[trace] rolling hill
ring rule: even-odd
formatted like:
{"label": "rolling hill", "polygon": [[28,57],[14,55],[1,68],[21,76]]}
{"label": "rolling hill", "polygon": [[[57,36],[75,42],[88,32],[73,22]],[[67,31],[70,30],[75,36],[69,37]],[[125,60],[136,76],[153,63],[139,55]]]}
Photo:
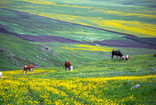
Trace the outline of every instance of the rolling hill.
{"label": "rolling hill", "polygon": [[[149,54],[154,52],[156,47],[155,46],[156,38],[142,38],[136,37],[132,35],[101,29],[94,27],[84,26],[79,24],[75,24],[67,22],[64,22],[43,17],[25,13],[6,9],[1,9],[1,25],[0,29],[1,33],[0,35],[2,40],[0,49],[2,49],[1,56],[2,59],[8,59],[1,62],[1,66],[1,70],[6,69],[4,70],[11,69],[21,69],[23,65],[32,63],[38,67],[44,67],[63,66],[64,61],[68,59],[68,60],[72,60],[73,64],[79,65],[83,62],[88,62],[98,60],[103,56],[104,58],[109,59],[111,55],[111,51],[114,49],[120,49],[126,54],[135,55],[142,54]],[[132,48],[136,52],[130,52]],[[9,17],[6,13],[10,14]],[[15,21],[16,18],[19,21]],[[126,53],[125,51],[126,48]]]}
{"label": "rolling hill", "polygon": [[[7,104],[25,104],[36,105],[43,104],[41,105],[50,104],[71,104],[75,105],[79,104],[85,104],[89,105],[94,104],[111,104],[115,105],[126,104],[146,104],[155,105],[155,98],[156,100],[155,94],[156,90],[155,85],[156,62],[154,56],[150,54],[151,55],[143,55],[131,57],[130,61],[123,61],[119,59],[109,60],[104,59],[104,58],[100,61],[89,62],[82,65],[77,66],[71,73],[70,71],[66,72],[63,67],[55,68],[42,68],[34,70],[33,74],[29,74],[23,75],[22,70],[7,71],[3,71],[3,77],[0,81],[0,89],[1,87],[0,95],[1,99],[0,102],[2,105]],[[131,87],[137,84],[141,86],[137,88],[131,89]]]}
{"label": "rolling hill", "polygon": [[[0,71],[2,71],[3,75],[0,79],[0,104],[4,105],[8,104],[13,105],[19,105],[23,104],[34,105],[96,105],[131,105],[135,104],[154,105],[156,102],[156,84],[155,80],[156,72],[156,61],[154,55],[156,52],[156,13],[155,8],[156,2],[152,0],[73,0],[0,0]],[[113,50],[120,50],[125,55],[129,55],[131,59],[127,62],[115,57],[111,60],[111,51]],[[27,64],[33,64],[35,68],[32,74],[27,73],[23,75],[23,67]],[[65,60],[70,60],[75,68],[71,73],[71,71],[65,72],[64,65]],[[132,88],[137,85],[139,87]]]}
{"label": "rolling hill", "polygon": [[[79,24],[61,21],[54,19],[47,18],[22,12],[6,9],[0,9],[1,17],[0,19],[1,23],[0,29],[1,43],[0,48],[2,49],[1,54],[1,70],[16,69],[20,69],[26,64],[31,64],[37,65],[34,67],[53,67],[57,66],[58,67],[63,66],[64,60],[71,60],[75,66],[76,63],[77,65],[82,64],[82,62],[98,61],[102,60],[99,58],[103,57],[106,59],[110,59],[111,54],[110,52],[114,49],[119,49],[125,54],[134,55],[138,55],[149,54],[155,52],[156,46],[156,38],[141,38],[128,34],[107,30],[102,29],[94,27],[86,26]],[[133,49],[133,52],[130,51]]]}

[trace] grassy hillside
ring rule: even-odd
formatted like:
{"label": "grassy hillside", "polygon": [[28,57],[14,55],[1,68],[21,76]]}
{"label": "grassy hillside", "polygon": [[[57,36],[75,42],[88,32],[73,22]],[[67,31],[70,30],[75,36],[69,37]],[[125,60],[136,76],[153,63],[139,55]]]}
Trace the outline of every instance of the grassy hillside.
{"label": "grassy hillside", "polygon": [[[0,104],[4,105],[9,104],[14,105],[18,104],[39,105],[55,105],[81,105],[86,104],[101,105],[110,104],[116,105],[129,104],[137,104],[154,105],[156,102],[156,83],[155,79],[156,73],[156,57],[154,57],[154,53],[156,53],[156,38],[155,21],[156,17],[155,6],[156,2],[152,0],[104,0],[0,0],[0,69],[3,73],[3,76],[0,80]],[[113,50],[120,50],[125,55],[130,55],[130,61],[124,61],[115,57],[111,60],[111,51]],[[25,64],[32,64],[35,66],[33,74],[23,74],[22,70]],[[74,71],[65,72],[64,64],[65,60],[70,60],[75,68]],[[137,85],[138,83],[140,87],[132,89],[132,86]]]}
{"label": "grassy hillside", "polygon": [[[63,67],[59,68],[35,69],[33,74],[29,74],[23,75],[22,70],[8,71],[3,71],[3,77],[0,81],[0,89],[1,87],[0,95],[1,99],[0,102],[2,105],[7,104],[39,104],[45,105],[46,104],[71,104],[75,105],[79,104],[111,104],[115,105],[126,104],[137,104],[154,105],[156,101],[155,93],[156,81],[155,83],[156,67],[156,58],[152,55],[143,55],[139,56],[130,57],[130,61],[123,61],[119,59],[107,60],[103,60],[99,62],[93,62],[85,63],[81,65],[75,67],[74,71],[70,71],[66,72]],[[130,89],[133,86],[137,84],[141,84],[139,88]]]}
{"label": "grassy hillside", "polygon": [[36,66],[34,67],[64,67],[64,64],[65,60],[69,60],[73,62],[71,63],[76,66],[87,62],[100,61],[103,59],[110,59],[111,57],[111,51],[114,49],[120,49],[125,56],[127,54],[131,56],[138,55],[150,54],[156,51],[153,49],[133,48],[123,48],[98,46],[94,45],[78,44],[74,44],[51,42],[32,42],[34,43],[19,38],[9,34],[0,33],[0,37],[1,41],[0,42],[0,46],[1,50],[0,51],[0,59],[1,57],[0,63],[1,67],[0,68],[2,70],[12,70],[23,69],[23,66],[27,64],[32,64]]}
{"label": "grassy hillside", "polygon": [[[155,45],[155,39],[148,39],[134,38],[129,36],[129,35],[112,32],[102,30],[98,29],[70,23],[37,16],[24,13],[16,11],[5,9],[0,9],[0,19],[1,23],[0,32],[1,30],[0,36],[2,41],[0,43],[0,48],[3,50],[0,52],[1,60],[1,70],[8,70],[21,69],[26,64],[33,64],[37,67],[55,67],[53,66],[59,67],[63,66],[65,60],[71,60],[74,65],[78,65],[86,62],[99,61],[104,58],[105,59],[110,59],[112,49],[117,49],[121,50],[124,55],[129,54],[130,56],[137,55],[150,54],[154,54],[155,50],[153,46]],[[19,36],[18,35],[25,37],[24,38],[36,36],[44,35],[49,36],[60,36],[57,38],[69,38],[60,42],[46,42],[48,38],[44,40],[45,42],[30,42],[11,35]],[[112,46],[111,47],[107,47],[103,44],[102,40],[112,40],[112,42],[105,43]],[[126,45],[131,46],[128,44],[132,44],[131,48],[124,47]],[[136,46],[142,46],[139,48],[132,48]],[[70,43],[69,39],[75,40]],[[98,44],[102,45],[104,46],[99,46]],[[147,48],[153,48],[151,49],[145,49]],[[118,46],[120,47],[115,47]]]}
{"label": "grassy hillside", "polygon": [[18,69],[22,69],[24,65],[28,64],[32,64],[37,67],[42,66],[40,67],[44,66],[44,67],[48,65],[55,65],[55,62],[54,64],[50,63],[51,58],[52,54],[52,51],[48,50],[45,49],[47,48],[39,45],[35,45],[29,42],[14,36],[13,35],[5,34],[0,33],[0,40],[1,38],[0,44],[0,48],[2,49],[0,53],[1,53],[0,55],[1,61],[0,59],[1,70]]}
{"label": "grassy hillside", "polygon": [[48,0],[17,0],[1,0],[0,4],[0,8],[4,8],[14,10],[20,11],[28,13],[46,17],[55,19],[63,21],[75,23],[83,25],[91,26],[104,29],[130,34],[141,37],[156,37],[155,24],[155,19],[156,15],[155,10],[155,1],[151,0],[145,1],[147,0],[136,0],[138,1],[133,0],[129,1],[130,0],[117,0],[119,1],[113,0],[83,0],[79,1],[75,0],[74,1],[70,0],[52,0],[54,1]]}
{"label": "grassy hillside", "polygon": [[[77,64],[77,65],[82,63],[87,62],[98,60],[100,60],[101,56],[105,56],[105,54],[109,54],[112,49],[113,48],[103,47],[99,47],[105,50],[105,52],[104,53],[101,49],[100,51],[90,48],[86,48],[86,51],[79,49],[81,50],[76,51],[72,51],[66,48],[68,45],[68,47],[78,45],[76,44],[65,44],[50,42],[52,43],[38,43],[40,42],[33,43],[19,38],[12,35],[0,33],[0,40],[1,38],[0,47],[1,48],[0,55],[1,60],[0,65],[1,65],[0,69],[3,70],[8,70],[23,69],[24,65],[28,64],[32,64],[36,67],[55,67],[53,66],[59,67],[64,65],[65,60],[71,60],[74,65]],[[98,46],[91,46],[89,47],[94,47],[96,48]],[[106,58],[111,58],[107,56]]]}
{"label": "grassy hillside", "polygon": [[64,22],[43,17],[32,15],[26,13],[22,13],[18,11],[14,11],[5,9],[0,9],[0,22],[4,28],[5,29],[9,32],[12,33],[16,33],[24,35],[32,35],[37,36],[41,35],[58,36],[76,40],[81,41],[88,41],[90,42],[95,41],[99,41],[113,39],[119,39],[123,40],[125,39],[124,37],[125,35],[115,33],[111,33],[106,31],[96,29],[82,26],[82,25],[73,24],[66,22]]}

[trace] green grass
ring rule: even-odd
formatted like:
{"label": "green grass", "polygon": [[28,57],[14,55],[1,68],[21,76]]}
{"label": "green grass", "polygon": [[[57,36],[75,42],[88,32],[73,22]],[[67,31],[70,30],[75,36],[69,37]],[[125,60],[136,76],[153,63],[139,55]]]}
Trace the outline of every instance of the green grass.
{"label": "green grass", "polygon": [[[8,31],[12,33],[17,33],[27,35],[33,35],[37,36],[42,35],[46,35],[59,36],[63,37],[80,41],[88,41],[90,42],[95,41],[99,41],[113,39],[118,39],[125,40],[124,35],[116,34],[117,33],[112,33],[101,30],[90,28],[79,25],[54,20],[43,17],[41,17],[33,15],[29,15],[25,13],[21,13],[4,9],[0,9],[1,18],[0,19],[1,23],[7,31]],[[17,20],[19,21],[15,21],[15,19]],[[9,14],[11,15],[8,15]]]}
{"label": "green grass", "polygon": [[[97,51],[81,50],[76,50],[64,49],[64,47],[74,48],[78,48],[74,45],[79,45],[77,44],[69,44],[50,42],[34,42],[32,43],[11,35],[1,33],[0,36],[1,40],[0,44],[0,48],[4,50],[0,52],[1,53],[0,55],[1,61],[0,59],[1,70],[12,70],[23,69],[23,66],[27,64],[33,64],[37,67],[62,67],[64,64],[65,60],[71,60],[73,65],[79,65],[88,62],[101,61],[103,58],[103,60],[107,60],[111,58],[111,51],[109,52]],[[125,48],[115,48],[114,46],[114,49],[120,49],[123,54],[125,55],[127,54],[131,56],[138,55],[150,54],[156,51],[153,49]],[[50,50],[46,50],[46,47],[50,48]],[[100,48],[106,48],[104,47],[100,46],[102,47]]]}
{"label": "green grass", "polygon": [[[2,65],[0,70],[21,69],[26,64],[32,64],[36,65],[40,67],[60,67],[65,64],[64,63],[65,60],[71,60],[73,64],[74,65],[78,65],[86,62],[90,62],[99,61],[102,59],[106,60],[110,58],[111,54],[111,50],[110,52],[82,50],[75,50],[65,49],[62,47],[74,48],[78,48],[74,45],[78,45],[76,44],[71,44],[57,43],[51,42],[47,43],[39,42],[31,43],[10,35],[1,33],[0,36],[2,41],[0,42],[0,46],[4,51],[5,52],[0,52],[1,60],[0,64]],[[107,40],[124,40],[131,41],[131,39],[126,39],[125,36],[120,34],[108,32],[101,30],[91,28],[82,26],[81,24],[79,25],[73,24],[66,22],[59,21],[53,20],[49,18],[32,15],[25,13],[0,8],[0,22],[6,30],[12,33],[22,34],[27,35],[33,35],[37,36],[42,35],[47,35],[58,36],[76,40],[84,42],[89,42]],[[121,52],[125,55],[127,54],[131,56],[135,55],[154,54],[155,50],[155,49],[136,48],[112,47],[112,48],[121,50]],[[155,40],[153,39],[144,39],[138,38],[134,40],[136,40],[142,43],[146,42],[151,44],[155,44]],[[51,51],[47,51],[46,48],[47,47],[53,50]],[[66,14],[68,9],[66,8],[64,12]],[[83,22],[84,20],[79,19],[79,21]],[[79,4],[82,5],[83,1]],[[93,15],[98,16],[98,12],[97,14]],[[33,7],[37,9],[37,6]],[[143,44],[146,46],[149,44]],[[135,43],[134,41],[131,43]],[[105,48],[104,46],[101,47]],[[111,8],[112,9],[116,7]],[[81,15],[83,14],[78,14]]]}
{"label": "green grass", "polygon": [[[12,0],[12,2],[10,2],[3,0],[0,5],[1,8],[3,8],[20,11],[28,13],[55,19],[68,22],[91,26],[104,29],[113,30],[119,32],[132,34],[141,37],[154,37],[156,36],[151,33],[155,33],[154,29],[155,25],[155,8],[149,8],[149,6],[153,6],[155,3],[153,0],[143,1],[142,0],[136,1],[135,0],[131,1],[131,2],[127,0],[123,1],[116,1],[112,0],[108,1],[95,0],[75,1],[66,1],[62,0],[54,1],[46,1],[42,0],[39,2],[36,0],[30,1],[22,0],[20,1],[16,0]],[[6,23],[2,23],[5,24],[9,27],[8,30],[14,32],[19,32],[24,33],[26,32],[22,30],[27,30],[28,32],[26,33],[31,33],[35,34],[34,35],[47,33],[48,34],[50,33],[54,35],[56,34],[61,35],[63,36],[61,32],[48,30],[50,32],[38,30],[39,31],[34,33],[33,29],[36,27],[32,27],[29,31],[24,27],[18,28],[19,26],[14,25],[17,23],[23,23],[19,20],[20,21],[13,21],[14,24],[11,24],[7,23],[8,20],[6,19]],[[109,24],[114,24],[110,22],[108,25],[104,25],[106,20],[112,20],[119,21],[117,20],[125,21],[122,23],[118,23],[120,24],[119,26],[115,24],[114,23],[115,27],[109,26]],[[141,29],[143,24],[145,28],[139,32],[137,31],[140,29],[134,30],[136,29],[127,30],[127,28],[135,27],[136,28],[140,27]],[[3,15],[8,17],[12,16],[11,15],[17,19],[18,15],[13,13],[14,14],[7,14],[11,12],[6,11],[6,15]],[[34,18],[30,18],[19,16],[23,18],[22,22],[24,20],[25,20],[29,23],[31,19],[33,20]],[[51,20],[44,21],[41,19],[41,21],[37,23],[41,24],[46,23]],[[46,26],[50,27],[49,24],[44,24],[43,27]],[[64,26],[63,28],[59,26],[60,29],[63,30],[66,28]],[[5,10],[1,10],[0,14],[4,13]],[[31,24],[32,26],[36,26],[38,24]],[[77,34],[74,31],[70,34]],[[58,26],[55,26],[57,29],[54,30],[58,30]],[[143,30],[148,31],[142,33]],[[134,24],[138,22],[140,22],[138,24]],[[27,22],[23,24],[27,25]],[[53,3],[48,3],[48,2],[52,2]],[[47,29],[42,28],[45,30]],[[68,32],[64,32],[67,33],[68,35]],[[11,17],[10,20],[11,22]],[[146,24],[151,24],[149,25]]]}
{"label": "green grass", "polygon": [[[34,69],[34,74],[29,74],[23,75],[21,70],[3,72],[4,77],[1,79],[0,83],[1,89],[0,93],[4,95],[0,95],[1,99],[0,101],[2,105],[5,104],[31,104],[29,105],[36,104],[58,104],[56,103],[63,104],[143,104],[147,105],[149,104],[154,105],[156,99],[155,94],[156,90],[155,89],[156,84],[155,79],[156,72],[155,57],[151,55],[143,55],[131,57],[129,61],[123,61],[119,59],[104,60],[97,62],[91,62],[83,64],[78,66],[72,71],[65,72],[64,67],[54,68],[47,68],[44,72],[44,68]],[[137,84],[141,84],[139,88],[135,88],[131,90],[132,85],[133,86]],[[56,72],[52,72],[53,69]],[[43,71],[45,74],[42,74]]]}
{"label": "green grass", "polygon": [[[57,75],[57,72],[53,73],[52,76],[51,75],[48,77],[54,77],[55,79],[58,76],[60,76],[63,78],[61,79],[75,77],[82,78],[97,77],[106,77],[123,76],[136,76],[147,75],[151,75],[155,74],[156,71],[155,70],[156,64],[155,66],[156,60],[155,62],[156,58],[152,55],[151,54],[149,55],[142,55],[134,56],[130,57],[130,61],[124,61],[120,59],[115,59],[117,58],[107,60],[103,58],[103,59],[100,60],[102,61],[90,62],[79,65],[76,65],[75,68],[76,69],[72,72],[64,72],[64,67],[58,68],[57,71],[61,71],[59,73],[59,75]],[[65,75],[68,74],[68,76]],[[61,72],[63,73],[60,73]],[[61,77],[58,77],[59,78]]]}
{"label": "green grass", "polygon": [[53,65],[54,67],[54,64],[51,64],[50,61],[52,59],[50,59],[52,52],[50,51],[46,51],[46,48],[43,46],[33,44],[28,41],[26,41],[22,39],[16,37],[12,35],[6,34],[4,34],[0,33],[1,42],[0,43],[0,48],[1,48],[4,50],[0,52],[1,53],[0,56],[1,60],[0,64],[1,66],[1,70],[18,69],[22,69],[24,65],[28,64],[32,64],[36,66],[41,66],[46,67],[44,66]]}
{"label": "green grass", "polygon": [[[68,43],[46,42],[31,42],[21,39],[10,34],[0,33],[0,69],[3,73],[3,76],[0,80],[0,104],[4,105],[8,104],[15,105],[23,104],[32,105],[56,105],[54,104],[63,105],[77,105],[90,104],[95,105],[100,104],[104,105],[107,104],[132,105],[136,104],[153,105],[156,103],[156,83],[155,79],[156,73],[156,57],[154,57],[155,49],[120,47],[110,47],[110,49],[120,50],[125,55],[130,55],[130,61],[124,61],[115,57],[111,60],[111,50],[107,51],[102,51],[102,49],[106,49],[109,47],[96,45],[91,47],[85,47],[85,45],[77,46],[81,44],[74,43],[66,44]],[[147,6],[153,6],[156,2],[152,0],[145,1],[139,0],[130,0],[132,1],[124,0],[117,1],[115,0],[87,0],[79,1],[75,0],[71,1],[63,0],[47,0],[43,2],[36,0],[9,0],[11,1],[3,0],[0,3],[0,29],[2,29],[2,25],[8,32],[19,34],[36,36],[43,35],[49,35],[62,37],[84,42],[90,42],[106,40],[136,40],[130,42],[134,44],[143,43],[146,47],[150,44],[155,45],[155,39],[139,38],[126,39],[125,35],[116,33],[109,32],[97,29],[99,28],[130,34],[141,37],[151,37],[155,32],[155,8],[150,8]],[[33,74],[29,74],[23,75],[22,68],[27,64],[32,64],[36,67]],[[65,60],[70,60],[75,68],[71,73],[71,71],[65,72],[64,64]],[[139,88],[132,89],[130,88],[136,84],[140,84]],[[50,4],[48,1],[55,2]],[[89,26],[96,27],[91,29]]]}

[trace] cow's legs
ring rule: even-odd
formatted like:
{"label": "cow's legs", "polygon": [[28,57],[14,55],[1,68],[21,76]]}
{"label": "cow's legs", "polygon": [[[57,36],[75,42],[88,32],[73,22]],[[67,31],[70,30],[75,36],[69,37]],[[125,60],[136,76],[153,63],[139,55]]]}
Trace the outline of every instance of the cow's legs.
{"label": "cow's legs", "polygon": [[32,74],[33,74],[33,68],[30,69]]}
{"label": "cow's legs", "polygon": [[30,67],[29,72],[30,75],[30,71],[32,75],[33,73],[33,68],[31,68]]}
{"label": "cow's legs", "polygon": [[68,67],[65,67],[65,71],[67,71]]}
{"label": "cow's legs", "polygon": [[70,66],[69,69],[71,71],[73,71],[73,66]]}
{"label": "cow's legs", "polygon": [[26,74],[26,71],[24,69],[23,73]]}

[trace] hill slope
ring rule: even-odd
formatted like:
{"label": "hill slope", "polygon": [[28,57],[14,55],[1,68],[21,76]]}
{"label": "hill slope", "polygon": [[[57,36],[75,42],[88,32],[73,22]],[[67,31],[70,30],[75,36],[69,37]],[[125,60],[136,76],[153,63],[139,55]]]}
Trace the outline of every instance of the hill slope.
{"label": "hill slope", "polygon": [[[16,69],[20,69],[26,64],[33,64],[37,67],[51,67],[55,66],[59,67],[64,65],[64,60],[71,60],[74,65],[78,65],[85,62],[96,61],[100,61],[101,57],[106,59],[110,59],[111,54],[110,52],[114,49],[120,49],[124,54],[135,55],[146,54],[150,54],[155,52],[156,43],[155,38],[141,38],[135,37],[131,35],[100,29],[93,27],[89,27],[83,26],[79,24],[75,24],[46,18],[25,13],[10,10],[6,9],[0,9],[1,13],[0,18],[1,23],[0,30],[0,36],[2,40],[0,45],[1,51],[1,70]],[[13,37],[17,35],[19,37]],[[111,47],[105,47],[109,45]],[[18,21],[14,20],[18,19]]]}
{"label": "hill slope", "polygon": [[[30,74],[22,75],[22,70],[8,71],[3,71],[3,77],[0,81],[0,89],[1,87],[0,96],[1,98],[0,103],[2,104],[31,104],[29,105],[38,104],[71,104],[75,105],[80,104],[113,104],[117,105],[124,104],[147,104],[154,105],[156,99],[155,94],[156,90],[155,88],[156,84],[155,80],[156,72],[156,58],[152,55],[142,55],[140,56],[135,56],[130,58],[130,61],[123,61],[119,59],[109,60],[104,60],[100,62],[92,62],[85,64],[80,65],[75,67],[74,71],[70,72],[71,71],[65,72],[64,67],[58,68],[47,68],[47,70],[43,69],[34,69],[34,74]],[[140,84],[140,87],[131,89],[135,84]]]}
{"label": "hill slope", "polygon": [[1,50],[0,52],[0,56],[1,60],[0,65],[1,65],[0,69],[3,70],[15,69],[19,69],[23,68],[24,65],[28,64],[32,64],[36,67],[40,67],[45,66],[43,67],[50,65],[55,65],[55,63],[52,64],[51,58],[53,53],[51,50],[43,46],[37,45],[34,44],[19,38],[8,34],[4,34],[0,33],[0,40],[1,38],[0,45]]}
{"label": "hill slope", "polygon": [[[155,38],[156,33],[155,28],[156,27],[155,22],[155,1],[151,0],[145,1],[147,0],[136,0],[138,1],[133,0],[129,1],[129,0],[120,1],[110,0],[85,0],[81,1],[73,0],[75,1],[57,0],[49,1],[41,0],[30,0],[32,1],[26,0],[10,0],[12,1],[1,0],[0,7],[3,8],[19,11],[37,15],[46,17],[59,20],[78,24],[90,26],[98,28],[100,28],[118,32],[130,34],[141,37],[151,37]],[[23,17],[21,18],[25,18],[27,17]]]}

